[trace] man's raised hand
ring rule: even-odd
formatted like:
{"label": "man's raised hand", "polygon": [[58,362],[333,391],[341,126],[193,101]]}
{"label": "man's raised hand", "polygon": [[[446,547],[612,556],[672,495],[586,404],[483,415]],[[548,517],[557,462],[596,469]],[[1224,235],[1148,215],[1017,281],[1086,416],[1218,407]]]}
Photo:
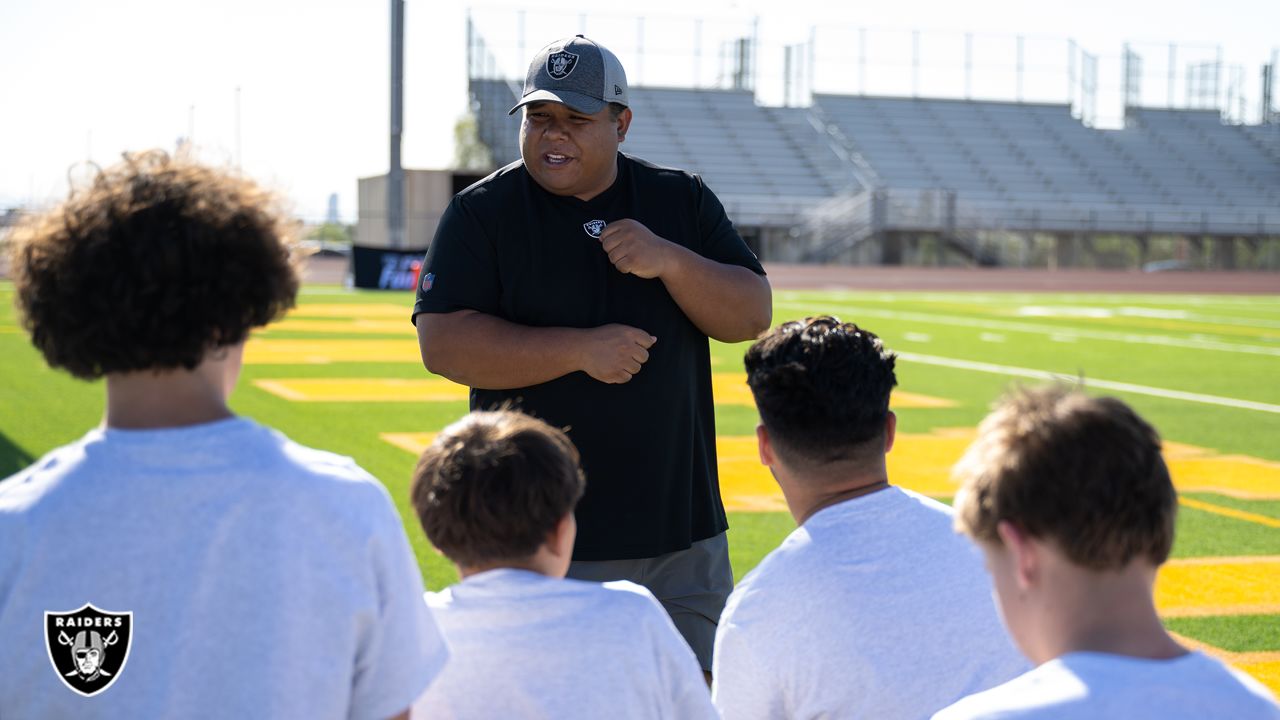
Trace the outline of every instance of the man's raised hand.
{"label": "man's raised hand", "polygon": [[673,260],[673,251],[676,246],[651,232],[646,226],[633,219],[621,219],[608,224],[600,235],[600,242],[610,261],[618,271],[648,279],[661,276]]}

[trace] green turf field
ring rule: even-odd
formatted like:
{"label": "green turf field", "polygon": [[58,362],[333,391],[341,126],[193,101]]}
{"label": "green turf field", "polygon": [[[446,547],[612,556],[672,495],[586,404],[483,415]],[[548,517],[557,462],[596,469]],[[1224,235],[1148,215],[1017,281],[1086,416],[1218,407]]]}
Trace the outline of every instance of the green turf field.
{"label": "green turf field", "polygon": [[[1174,558],[1162,573],[1156,598],[1172,630],[1256,675],[1280,692],[1280,297],[1154,295],[804,292],[780,291],[775,294],[775,322],[826,312],[877,331],[899,355],[899,431],[903,436],[890,459],[894,481],[949,500],[946,470],[994,399],[1013,382],[1036,383],[1051,375],[1083,382],[1092,392],[1120,395],[1157,426],[1167,441],[1166,453],[1183,501]],[[457,578],[452,569],[428,547],[408,508],[406,486],[424,436],[466,412],[465,396],[445,382],[432,382],[420,364],[408,316],[409,293],[355,293],[331,287],[307,287],[290,318],[255,335],[246,352],[246,366],[232,402],[237,411],[279,428],[299,442],[350,455],[385,483],[398,503],[429,586],[439,588]],[[0,478],[17,471],[44,452],[78,437],[101,418],[103,399],[100,387],[47,370],[14,319],[11,284],[0,285]],[[721,442],[721,475],[730,512],[732,560],[739,577],[793,528],[766,476],[749,454],[756,414],[740,393],[741,356],[746,346],[713,344],[714,371],[723,382],[717,386],[717,427]]]}

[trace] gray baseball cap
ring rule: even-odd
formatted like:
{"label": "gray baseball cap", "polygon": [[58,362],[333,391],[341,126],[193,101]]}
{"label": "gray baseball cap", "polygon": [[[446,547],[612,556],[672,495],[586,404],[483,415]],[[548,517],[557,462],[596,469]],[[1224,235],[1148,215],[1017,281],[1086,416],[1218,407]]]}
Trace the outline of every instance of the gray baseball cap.
{"label": "gray baseball cap", "polygon": [[524,105],[536,102],[556,102],[586,114],[595,114],[611,102],[628,106],[628,88],[625,72],[618,58],[609,50],[582,35],[553,42],[538,52],[529,68],[521,100],[508,113],[513,114]]}

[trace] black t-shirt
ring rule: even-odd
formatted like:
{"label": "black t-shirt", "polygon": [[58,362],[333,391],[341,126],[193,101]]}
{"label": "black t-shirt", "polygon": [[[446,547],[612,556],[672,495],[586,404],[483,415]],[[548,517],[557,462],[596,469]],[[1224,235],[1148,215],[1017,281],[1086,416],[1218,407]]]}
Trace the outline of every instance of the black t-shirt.
{"label": "black t-shirt", "polygon": [[625,384],[605,384],[579,371],[536,386],[510,390],[471,390],[471,409],[491,409],[507,401],[557,427],[565,428],[580,452],[588,485],[577,511],[578,533],[575,560],[641,559],[680,550],[728,529],[717,478],[714,417],[708,339],[684,314],[659,279],[643,279],[614,269],[597,238],[601,224],[631,217],[661,237],[719,262],[743,266],[763,275],[764,270],[733,227],[717,197],[696,176],[619,154],[617,179],[609,189],[588,201],[551,194],[536,183],[520,161],[505,167],[455,196],[442,218],[426,258],[413,315],[471,309],[526,326],[590,328],[615,322],[636,327],[658,338],[640,372]]}

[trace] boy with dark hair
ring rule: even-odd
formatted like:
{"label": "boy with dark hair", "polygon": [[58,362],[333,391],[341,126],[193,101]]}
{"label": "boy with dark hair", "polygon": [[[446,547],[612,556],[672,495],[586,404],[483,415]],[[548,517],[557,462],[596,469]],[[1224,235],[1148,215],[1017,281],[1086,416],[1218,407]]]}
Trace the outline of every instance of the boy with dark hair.
{"label": "boy with dark hair", "polygon": [[1156,431],[1123,402],[1056,387],[1012,392],[981,424],[978,437],[955,468],[963,487],[956,501],[956,528],[976,540],[985,554],[1005,623],[1023,652],[1037,667],[1019,678],[963,700],[934,716],[939,719],[1152,717],[1170,720],[1213,717],[1276,720],[1280,712],[1266,689],[1252,679],[1199,652],[1188,652],[1164,630],[1153,603],[1153,582],[1173,543],[1177,500]]}
{"label": "boy with dark hair", "polygon": [[420,599],[422,579],[386,489],[348,458],[301,447],[276,432],[233,414],[228,405],[250,330],[272,321],[293,305],[298,285],[285,222],[272,197],[246,179],[158,152],[128,155],[58,207],[15,231],[11,263],[22,321],[50,365],[87,380],[105,377],[106,405],[103,425],[0,484],[0,642],[5,658],[0,678],[0,717],[239,717],[384,718],[403,714],[443,665],[447,651]]}
{"label": "boy with dark hair", "polygon": [[656,599],[643,587],[624,581],[601,584],[565,579],[577,533],[573,511],[585,488],[577,451],[564,433],[524,414],[505,411],[473,413],[442,431],[422,456],[415,473],[411,497],[429,541],[458,566],[462,582],[426,597],[451,647],[451,662],[442,675],[414,705],[415,718],[715,718],[698,662]]}
{"label": "boy with dark hair", "polygon": [[720,622],[715,645],[713,700],[725,718],[831,717],[921,718],[968,694],[1011,678],[1026,667],[1000,627],[975,547],[952,534],[950,509],[928,498],[889,485],[884,456],[893,446],[897,418],[889,408],[896,359],[873,333],[829,316],[785,323],[766,334],[747,351],[744,364],[761,419],[757,432],[761,462],[770,468],[799,527],[734,589]]}

